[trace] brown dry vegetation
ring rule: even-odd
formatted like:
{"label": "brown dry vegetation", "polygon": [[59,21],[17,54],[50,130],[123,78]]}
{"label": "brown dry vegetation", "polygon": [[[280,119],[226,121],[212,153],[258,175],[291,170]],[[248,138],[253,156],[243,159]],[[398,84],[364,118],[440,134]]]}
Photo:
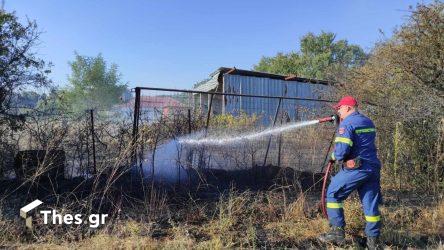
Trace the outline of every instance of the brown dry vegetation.
{"label": "brown dry vegetation", "polygon": [[[289,190],[289,194],[283,193],[276,190],[256,193],[231,190],[227,195],[223,195],[219,201],[209,202],[190,201],[179,209],[166,205],[161,209],[168,209],[166,215],[155,219],[142,210],[138,216],[114,220],[102,229],[95,231],[92,235],[79,238],[78,231],[68,229],[63,236],[59,233],[38,235],[23,235],[23,227],[3,218],[0,225],[2,245],[17,246],[28,248],[94,248],[156,248],[173,249],[196,248],[200,249],[286,247],[318,248],[322,246],[315,240],[317,235],[327,230],[328,224],[325,219],[321,218],[316,208],[315,203],[302,194],[293,197],[289,195],[293,190]],[[380,208],[384,217],[384,228],[382,238],[386,245],[396,248],[401,247],[437,248],[442,247],[441,242],[443,235],[444,205],[442,201],[438,203],[423,204],[413,206],[409,203],[384,205]],[[351,236],[348,240],[351,247],[357,247],[364,223],[361,207],[357,198],[352,198],[346,202],[347,233]]]}

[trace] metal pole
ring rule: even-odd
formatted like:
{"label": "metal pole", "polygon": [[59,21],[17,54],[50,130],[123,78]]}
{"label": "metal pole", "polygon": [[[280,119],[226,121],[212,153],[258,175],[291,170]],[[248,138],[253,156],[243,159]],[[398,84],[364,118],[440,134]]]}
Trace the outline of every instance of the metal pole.
{"label": "metal pole", "polygon": [[89,139],[89,135],[87,131],[88,131],[88,124],[89,126],[88,120],[84,121],[86,122],[85,127],[86,131],[85,132],[86,144],[87,158],[86,169],[83,171],[87,171],[87,174],[90,174],[90,152]]}
{"label": "metal pole", "polygon": [[90,111],[90,121],[91,121],[90,125],[92,140],[93,158],[93,164],[94,174],[97,174],[96,163],[96,156],[95,143],[95,139],[94,122],[94,112],[92,108]]}
{"label": "metal pole", "polygon": [[132,147],[133,145],[132,152],[132,158],[133,164],[136,160],[136,144],[138,137],[138,130],[140,111],[140,99],[141,89],[138,87],[136,87],[135,90],[134,113],[133,123],[132,142]]}
{"label": "metal pole", "polygon": [[[204,137],[206,137],[208,132],[209,125],[211,114],[212,107],[214,94],[211,93],[210,96],[209,105],[207,113],[206,124],[205,126]],[[200,153],[199,162],[199,168],[201,168],[203,160],[204,153],[204,149],[203,147]]]}
{"label": "metal pole", "polygon": [[209,125],[211,115],[212,107],[213,102],[214,94],[210,94],[209,106],[208,109],[206,123],[205,131],[205,135],[206,137],[207,133]]}
{"label": "metal pole", "polygon": [[[276,110],[273,123],[272,126],[273,127],[275,126],[279,112],[282,100],[282,98],[279,98],[278,105],[276,109]],[[269,151],[269,150],[271,143],[272,135],[270,135],[268,142],[266,151],[264,159],[263,166],[267,165],[266,164],[267,159]]]}

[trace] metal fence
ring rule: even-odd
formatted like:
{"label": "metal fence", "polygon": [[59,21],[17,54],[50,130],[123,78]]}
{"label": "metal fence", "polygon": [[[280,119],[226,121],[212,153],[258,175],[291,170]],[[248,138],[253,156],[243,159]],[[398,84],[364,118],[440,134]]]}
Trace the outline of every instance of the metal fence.
{"label": "metal fence", "polygon": [[[113,109],[104,110],[92,109],[77,113],[47,112],[29,109],[23,112],[27,118],[19,130],[12,130],[5,126],[1,128],[0,167],[3,178],[16,178],[18,173],[26,170],[35,175],[57,168],[64,178],[69,179],[78,177],[87,178],[101,173],[119,165],[130,165],[131,154],[126,152],[130,152],[131,138],[131,119],[127,118],[132,116]],[[62,155],[63,160],[57,160],[61,165],[53,162]],[[55,156],[53,152],[60,152],[59,156]]]}
{"label": "metal fence", "polygon": [[311,120],[333,114],[328,100],[311,98],[306,98],[211,92],[159,88],[139,87],[135,89],[135,100],[122,107],[122,111],[133,109],[133,161],[145,177],[160,180],[179,182],[190,182],[193,178],[212,177],[220,180],[245,175],[261,175],[265,172],[273,172],[270,176],[276,176],[286,172],[321,172],[335,129],[334,125],[322,124],[284,132],[279,134],[260,136],[251,140],[245,140],[235,143],[222,143],[193,145],[181,143],[183,138],[214,138],[218,139],[238,137],[246,134],[250,135],[274,127],[279,127],[301,121]]}
{"label": "metal fence", "polygon": [[[31,168],[43,166],[54,168],[52,163],[43,164],[40,160],[50,158],[38,156],[43,153],[47,156],[55,152],[63,152],[64,161],[59,154],[55,162],[64,162],[62,169],[64,177],[68,179],[79,177],[87,178],[116,171],[125,172],[154,181],[178,184],[190,183],[229,182],[235,179],[243,183],[255,182],[260,179],[271,180],[277,176],[305,172],[315,173],[321,171],[334,131],[334,125],[320,124],[296,130],[289,130],[282,133],[257,137],[252,140],[242,140],[235,143],[203,144],[184,144],[180,141],[185,138],[234,138],[256,133],[270,128],[331,115],[331,111],[328,100],[282,96],[271,96],[155,88],[135,88],[135,98],[126,103],[117,105],[108,110],[87,110],[75,114],[35,111],[27,112],[27,118],[21,130],[14,131],[2,128],[0,169],[7,178],[14,176],[14,168],[18,165]],[[34,159],[36,163],[21,161],[17,164],[17,156],[26,156]]]}

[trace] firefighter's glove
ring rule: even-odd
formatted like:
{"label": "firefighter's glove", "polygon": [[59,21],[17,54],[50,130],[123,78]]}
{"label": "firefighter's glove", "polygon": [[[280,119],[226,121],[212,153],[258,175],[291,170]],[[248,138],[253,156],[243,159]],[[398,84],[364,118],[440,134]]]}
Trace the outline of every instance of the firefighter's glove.
{"label": "firefighter's glove", "polygon": [[333,163],[336,162],[335,155],[334,157],[334,153],[333,151],[330,155],[330,157],[329,161]]}

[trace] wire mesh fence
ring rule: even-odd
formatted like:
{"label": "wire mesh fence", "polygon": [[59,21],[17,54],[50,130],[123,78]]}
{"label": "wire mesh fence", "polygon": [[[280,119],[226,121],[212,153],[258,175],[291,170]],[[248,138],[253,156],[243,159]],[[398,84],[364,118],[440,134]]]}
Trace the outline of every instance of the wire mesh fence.
{"label": "wire mesh fence", "polygon": [[[106,110],[91,109],[80,113],[67,113],[45,112],[37,110],[26,110],[26,119],[21,129],[16,131],[2,127],[1,166],[3,177],[24,179],[44,173],[50,173],[54,176],[70,179],[80,178],[89,179],[99,175],[119,172],[129,174],[135,179],[150,180],[146,183],[187,184],[212,183],[216,185],[226,185],[233,181],[246,185],[259,183],[264,181],[272,183],[275,178],[282,177],[296,178],[301,172],[316,173],[321,171],[335,129],[331,124],[319,124],[296,129],[297,122],[317,119],[332,114],[327,100],[278,96],[267,96],[226,93],[174,90],[154,88],[136,88],[135,98]],[[184,143],[193,139],[197,143]],[[211,143],[198,143],[210,139]]]}
{"label": "wire mesh fence", "polygon": [[[33,172],[39,172],[34,169],[39,168],[47,170],[57,168],[62,173],[61,177],[69,179],[80,177],[88,178],[102,170],[107,166],[115,164],[116,157],[122,154],[131,142],[131,121],[113,110],[86,110],[81,113],[72,114],[66,113],[43,112],[36,110],[26,110],[26,119],[20,130],[14,131],[3,127],[1,152],[2,156],[0,164],[5,178],[26,177],[17,175],[29,171],[22,168],[34,168]],[[55,150],[63,153],[62,163],[56,165],[53,161],[61,156],[54,156]]]}
{"label": "wire mesh fence", "polygon": [[[135,106],[134,130],[137,143],[135,149],[135,163],[146,178],[162,181],[182,183],[215,181],[216,183],[237,180],[244,184],[258,181],[264,178],[270,180],[281,175],[290,175],[294,178],[297,173],[304,172],[316,173],[321,171],[335,129],[333,125],[323,124],[296,129],[298,122],[312,120],[331,115],[332,111],[326,100],[294,97],[246,95],[239,94],[175,90],[152,88],[138,88],[136,92],[135,102],[121,107],[128,111]],[[274,129],[281,132],[274,133]]]}

